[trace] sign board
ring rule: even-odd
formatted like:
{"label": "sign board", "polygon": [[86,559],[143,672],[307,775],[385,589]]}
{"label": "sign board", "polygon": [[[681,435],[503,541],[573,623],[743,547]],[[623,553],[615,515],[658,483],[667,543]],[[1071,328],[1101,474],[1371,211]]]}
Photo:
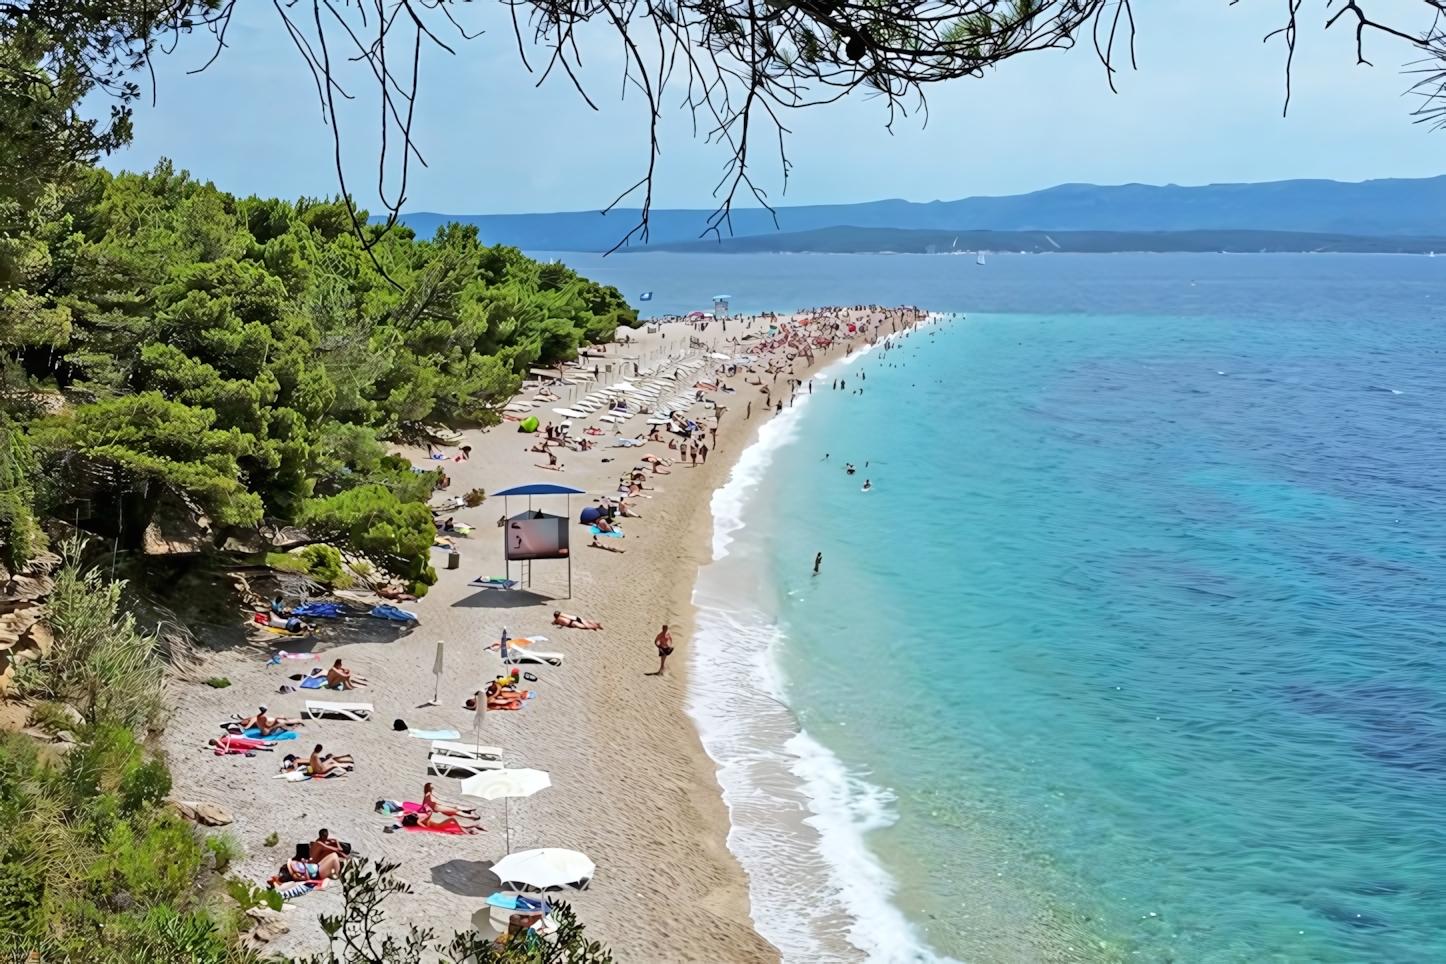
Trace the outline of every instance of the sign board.
{"label": "sign board", "polygon": [[567,517],[550,515],[537,511],[528,511],[506,521],[505,557],[508,561],[564,558],[569,558],[569,521]]}

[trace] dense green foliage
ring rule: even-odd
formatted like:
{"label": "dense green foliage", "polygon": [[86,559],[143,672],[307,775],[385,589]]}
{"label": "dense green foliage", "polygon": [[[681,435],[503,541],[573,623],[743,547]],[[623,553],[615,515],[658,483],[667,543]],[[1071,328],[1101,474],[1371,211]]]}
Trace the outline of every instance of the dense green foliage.
{"label": "dense green foliage", "polygon": [[383,861],[371,863],[362,857],[345,865],[339,878],[345,902],[341,914],[320,916],[319,921],[330,942],[326,952],[303,959],[297,964],[421,964],[430,959],[439,964],[612,964],[613,958],[604,946],[587,938],[584,926],[567,903],[553,901],[549,915],[557,928],[548,938],[527,930],[500,940],[487,939],[473,929],[456,933],[448,944],[436,943],[434,932],[411,925],[404,933],[386,925],[385,904],[394,895],[412,893],[410,885],[394,877],[399,864]]}
{"label": "dense green foliage", "polygon": [[25,664],[13,683],[21,696],[37,701],[30,711],[32,724],[75,741],[43,745],[24,734],[0,734],[0,952],[41,952],[42,960],[129,964],[214,964],[252,959],[234,945],[235,916],[219,908],[220,872],[235,848],[227,838],[204,839],[162,801],[172,787],[167,767],[138,741],[161,719],[161,674],[152,639],[137,633],[132,619],[117,608],[120,588],[79,567],[77,546],[72,546],[44,617],[55,641],[45,659]]}
{"label": "dense green foliage", "polygon": [[416,431],[422,423],[491,424],[529,366],[574,356],[580,344],[612,339],[617,326],[637,320],[618,292],[587,281],[560,264],[540,264],[509,248],[482,246],[474,228],[453,224],[422,242],[402,227],[384,235],[367,255],[341,203],[237,198],[161,164],[151,173],[115,175],[84,166],[55,186],[39,221],[0,226],[0,389],[20,434],[0,425],[0,483],[35,461],[50,483],[38,495],[12,483],[0,495],[0,529],[13,559],[27,555],[35,497],[41,509],[136,547],[163,500],[175,497],[222,532],[263,522],[312,524],[390,570],[425,585],[432,524],[421,506],[436,479],[385,453],[384,442]]}

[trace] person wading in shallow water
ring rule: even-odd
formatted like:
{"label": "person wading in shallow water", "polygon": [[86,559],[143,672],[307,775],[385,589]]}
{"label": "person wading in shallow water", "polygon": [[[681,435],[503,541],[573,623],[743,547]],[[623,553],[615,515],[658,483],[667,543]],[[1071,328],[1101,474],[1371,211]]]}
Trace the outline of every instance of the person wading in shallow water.
{"label": "person wading in shallow water", "polygon": [[819,574],[822,557],[822,553],[818,552],[815,557],[813,569],[813,574],[815,575]]}
{"label": "person wading in shallow water", "polygon": [[667,625],[663,625],[661,631],[655,638],[654,642],[657,649],[660,661],[658,670],[654,673],[646,674],[649,675],[660,676],[664,674],[665,666],[667,657],[673,653],[673,641]]}

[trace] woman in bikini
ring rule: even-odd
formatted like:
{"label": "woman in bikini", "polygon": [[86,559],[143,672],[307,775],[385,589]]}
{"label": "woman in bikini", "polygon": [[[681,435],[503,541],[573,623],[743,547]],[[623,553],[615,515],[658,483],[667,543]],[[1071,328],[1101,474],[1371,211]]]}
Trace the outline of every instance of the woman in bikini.
{"label": "woman in bikini", "polygon": [[583,619],[579,617],[555,611],[553,615],[553,624],[559,626],[589,630],[600,630],[604,627],[598,622]]}
{"label": "woman in bikini", "polygon": [[482,826],[480,821],[472,818],[449,815],[438,812],[423,814],[407,814],[402,817],[401,823],[402,827],[418,827],[432,829],[448,829],[454,827],[458,828],[469,834],[485,832],[486,828]]}
{"label": "woman in bikini", "polygon": [[316,862],[293,858],[286,862],[286,873],[293,882],[319,882],[340,876],[341,858],[335,853],[327,855]]}
{"label": "woman in bikini", "polygon": [[471,817],[477,816],[473,808],[463,808],[442,804],[437,801],[434,794],[433,784],[429,782],[424,785],[422,804],[422,813],[438,813],[449,816],[465,815]]}

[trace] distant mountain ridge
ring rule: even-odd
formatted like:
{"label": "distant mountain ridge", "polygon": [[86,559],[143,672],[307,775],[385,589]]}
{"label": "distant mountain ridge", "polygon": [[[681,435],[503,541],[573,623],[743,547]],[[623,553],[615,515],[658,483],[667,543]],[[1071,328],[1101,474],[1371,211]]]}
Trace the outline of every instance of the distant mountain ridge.
{"label": "distant mountain ridge", "polygon": [[1425,254],[1446,250],[1446,238],[1245,230],[1206,230],[1143,232],[1101,231],[952,231],[838,226],[802,232],[773,233],[713,241],[687,241],[629,250],[636,253],[670,252],[689,253],[906,253],[939,254],[985,252],[1014,253],[1220,252],[1224,253],[1291,252]]}
{"label": "distant mountain ridge", "polygon": [[[894,199],[847,205],[818,205],[777,208],[777,220],[765,209],[736,210],[732,220],[733,237],[742,237],[842,227],[950,230],[1163,232],[1173,231],[1238,230],[1426,238],[1446,235],[1446,176],[1418,179],[1381,179],[1358,182],[1299,180],[1191,187],[1132,184],[1113,186],[1066,184],[1028,194],[918,203]],[[527,250],[600,251],[613,247],[637,222],[640,211],[626,208],[604,216],[595,211],[510,215],[452,215],[423,212],[405,213],[401,220],[425,238],[448,221],[476,224],[484,242],[510,244]],[[663,209],[652,212],[650,244],[637,249],[699,240],[706,229],[710,210]]]}

